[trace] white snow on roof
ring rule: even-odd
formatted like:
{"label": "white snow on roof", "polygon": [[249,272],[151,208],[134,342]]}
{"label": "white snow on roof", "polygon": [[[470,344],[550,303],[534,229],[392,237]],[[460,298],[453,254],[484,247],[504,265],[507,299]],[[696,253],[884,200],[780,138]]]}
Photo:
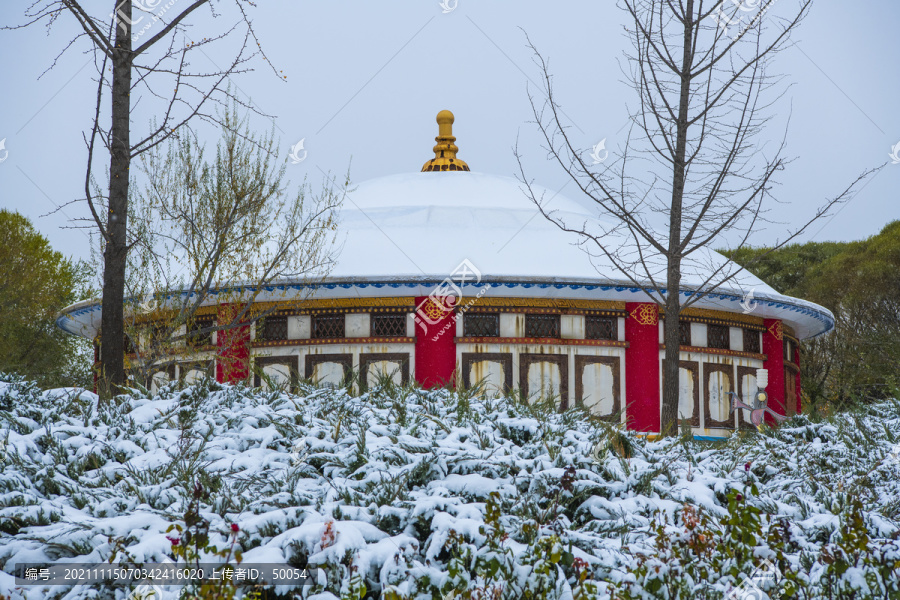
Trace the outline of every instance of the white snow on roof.
{"label": "white snow on roof", "polygon": [[[405,173],[364,182],[347,197],[339,226],[344,233],[339,240],[343,245],[337,266],[331,274],[334,279],[382,276],[392,277],[445,277],[466,258],[487,278],[513,278],[559,280],[594,280],[631,283],[596,247],[579,248],[580,236],[561,230],[542,215],[526,195],[520,182],[511,178],[472,172]],[[597,217],[577,202],[545,188],[535,187],[538,194],[544,193],[546,209],[569,225],[597,227]],[[708,250],[684,263],[682,286],[700,287],[714,270],[730,263],[723,255]],[[741,293],[752,288],[763,294],[777,295],[776,291],[747,271],[723,288]],[[656,283],[665,286],[665,264],[661,257],[644,246]],[[626,255],[636,256],[637,247],[632,239],[618,235],[609,237],[611,247]],[[646,286],[651,284],[645,272],[635,272],[633,277]]]}

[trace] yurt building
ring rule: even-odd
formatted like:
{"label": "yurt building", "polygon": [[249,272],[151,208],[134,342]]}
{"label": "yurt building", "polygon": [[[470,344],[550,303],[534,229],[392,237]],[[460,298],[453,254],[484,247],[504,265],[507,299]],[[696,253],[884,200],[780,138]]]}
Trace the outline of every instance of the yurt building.
{"label": "yurt building", "polygon": [[[399,383],[481,385],[487,394],[517,389],[525,396],[551,398],[563,409],[580,405],[605,418],[621,420],[637,431],[659,432],[661,405],[664,313],[642,288],[577,244],[578,240],[541,216],[516,179],[475,172],[459,157],[452,131],[453,114],[441,111],[434,155],[418,172],[382,177],[359,184],[345,202],[339,218],[341,250],[336,268],[311,290],[306,284],[282,280],[258,296],[259,303],[283,303],[261,326],[254,323],[226,335],[217,331],[191,354],[160,364],[154,381],[186,380],[213,374],[221,381],[243,381],[259,371],[278,381],[310,380],[338,384],[355,372],[363,389],[387,374]],[[730,391],[749,401],[757,390],[756,370],[768,371],[768,407],[787,416],[800,410],[801,385],[800,342],[831,330],[834,316],[822,306],[780,294],[745,270],[681,313],[680,417],[689,420],[697,436],[721,437],[750,423],[746,411],[731,411]],[[58,317],[58,326],[72,334],[95,338],[100,324],[100,301],[87,301],[69,307]],[[729,261],[711,250],[684,273],[683,298],[691,298],[708,274]],[[555,217],[589,221],[596,218],[589,205],[547,190],[545,196]],[[213,302],[198,311],[198,322],[221,319],[222,307]]]}

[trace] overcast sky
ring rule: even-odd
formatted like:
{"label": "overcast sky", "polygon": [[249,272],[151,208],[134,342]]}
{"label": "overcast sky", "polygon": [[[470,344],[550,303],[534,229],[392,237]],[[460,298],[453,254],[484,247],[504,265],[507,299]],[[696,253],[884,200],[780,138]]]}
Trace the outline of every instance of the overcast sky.
{"label": "overcast sky", "polygon": [[[623,52],[631,46],[622,29],[625,17],[612,0],[562,2],[461,0],[446,14],[437,0],[374,2],[264,0],[249,11],[268,58],[288,79],[283,82],[261,61],[255,61],[256,72],[235,76],[231,83],[264,112],[273,115],[285,160],[292,145],[303,138],[308,155],[301,164],[288,164],[288,175],[295,183],[307,176],[318,182],[324,170],[343,174],[352,160],[351,177],[354,182],[395,173],[417,171],[433,154],[436,112],[444,108],[453,110],[459,155],[475,171],[513,176],[517,168],[512,150],[518,136],[532,178],[554,191],[564,186],[567,177],[541,153],[530,117],[527,86],[537,93],[538,75],[523,30],[550,60],[559,101],[572,121],[576,141],[586,148],[604,139],[612,152],[622,140],[628,107],[637,103],[619,68]],[[776,58],[775,68],[793,84],[779,106],[779,117],[791,117],[786,154],[797,159],[779,176],[781,205],[774,216],[791,223],[804,217],[827,197],[837,194],[865,168],[892,162],[888,155],[900,139],[900,80],[897,61],[898,0],[871,0],[861,3],[818,0],[796,36],[796,44]],[[77,29],[73,19],[65,14],[47,35],[44,27],[0,32],[0,139],[5,139],[5,152],[0,150],[0,206],[22,212],[61,252],[85,258],[89,249],[84,232],[65,228],[72,218],[87,216],[86,207],[73,204],[50,215],[57,207],[82,195],[86,154],[81,134],[89,127],[96,90],[86,41],[76,44],[42,77]],[[900,164],[889,164],[834,218],[814,226],[802,240],[855,240],[877,233],[888,221],[900,218]],[[196,39],[222,30],[233,18],[212,19],[207,9],[190,16]],[[0,2],[0,23],[22,23],[25,1]],[[147,130],[150,113],[134,116],[132,140]],[[221,55],[197,56],[193,68],[203,70],[200,60],[223,62],[231,56],[223,49]],[[770,228],[753,238],[761,245],[783,230]],[[99,16],[108,2],[85,0]],[[263,130],[270,124],[258,116],[251,122]],[[770,137],[778,140],[784,131],[776,123]],[[208,141],[214,144],[218,133],[208,128]],[[571,185],[563,193],[577,199]],[[175,0],[174,11],[187,0]]]}

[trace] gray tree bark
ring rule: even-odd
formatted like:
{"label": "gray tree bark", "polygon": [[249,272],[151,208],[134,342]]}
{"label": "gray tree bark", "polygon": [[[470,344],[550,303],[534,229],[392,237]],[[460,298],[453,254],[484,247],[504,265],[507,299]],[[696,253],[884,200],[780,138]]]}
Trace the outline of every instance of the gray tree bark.
{"label": "gray tree bark", "polygon": [[115,394],[125,382],[124,353],[124,322],[123,307],[128,244],[127,239],[129,186],[131,158],[130,129],[130,97],[132,73],[132,4],[128,1],[119,4],[114,0],[113,11],[116,16],[116,36],[112,59],[112,74],[109,187],[108,210],[106,226],[107,234],[103,258],[104,262],[100,350],[101,371],[99,383],[101,396],[108,397]]}
{"label": "gray tree bark", "polygon": [[688,0],[684,16],[684,33],[679,102],[676,125],[676,143],[673,159],[673,183],[669,225],[668,252],[666,257],[667,293],[665,299],[665,311],[664,334],[665,355],[663,365],[663,392],[660,428],[661,435],[670,435],[678,420],[680,345],[680,316],[681,306],[679,292],[681,285],[682,255],[682,212],[686,173],[686,152],[689,121],[691,72],[693,61],[692,55],[694,31],[693,0]]}

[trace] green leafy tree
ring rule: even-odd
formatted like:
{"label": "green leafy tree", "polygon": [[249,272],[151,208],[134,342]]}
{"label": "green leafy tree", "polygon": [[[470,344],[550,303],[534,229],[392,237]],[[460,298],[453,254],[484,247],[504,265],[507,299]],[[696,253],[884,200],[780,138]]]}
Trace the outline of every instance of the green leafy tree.
{"label": "green leafy tree", "polygon": [[0,253],[0,341],[0,371],[17,373],[35,381],[44,386],[60,386],[71,385],[89,387],[91,382],[92,350],[89,342],[66,334],[55,325],[56,315],[61,308],[89,294],[90,271],[85,263],[68,259],[61,253],[52,249],[47,239],[37,232],[27,218],[15,212],[0,210]]}
{"label": "green leafy tree", "polygon": [[836,320],[833,333],[805,342],[801,355],[804,373],[803,391],[808,400],[841,403],[862,397],[882,398],[891,394],[896,382],[896,365],[900,352],[900,220],[886,225],[880,233],[865,240],[847,243],[832,242],[797,244],[774,250],[770,248],[746,248],[727,254],[736,262],[743,265],[780,292],[817,302],[833,312]]}

